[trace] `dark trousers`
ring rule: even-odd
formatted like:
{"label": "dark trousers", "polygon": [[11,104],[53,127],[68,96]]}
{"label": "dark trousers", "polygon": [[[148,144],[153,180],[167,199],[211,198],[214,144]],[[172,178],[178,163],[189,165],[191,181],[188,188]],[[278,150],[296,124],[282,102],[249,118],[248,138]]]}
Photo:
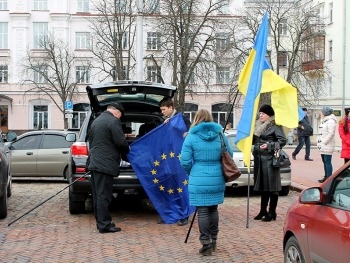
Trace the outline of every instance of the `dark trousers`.
{"label": "dark trousers", "polygon": [[292,154],[294,156],[295,156],[299,153],[302,148],[304,144],[304,142],[306,147],[305,150],[305,159],[311,158],[310,157],[310,151],[311,145],[310,136],[299,136],[298,139],[298,144],[296,148]]}
{"label": "dark trousers", "polygon": [[113,176],[111,175],[95,171],[91,171],[91,182],[93,198],[94,211],[97,225],[99,230],[107,229],[111,227],[112,219],[109,211],[109,207],[111,203],[112,199],[113,185]]}
{"label": "dark trousers", "polygon": [[217,238],[218,232],[219,215],[218,212],[218,205],[214,205],[212,206],[198,206],[197,208],[198,218],[198,222],[200,234],[199,241],[200,239],[201,244],[205,245],[206,244],[210,244],[214,241],[215,242]]}
{"label": "dark trousers", "polygon": [[323,162],[324,166],[325,176],[326,178],[332,175],[333,170],[332,163],[332,155],[321,154],[321,158]]}

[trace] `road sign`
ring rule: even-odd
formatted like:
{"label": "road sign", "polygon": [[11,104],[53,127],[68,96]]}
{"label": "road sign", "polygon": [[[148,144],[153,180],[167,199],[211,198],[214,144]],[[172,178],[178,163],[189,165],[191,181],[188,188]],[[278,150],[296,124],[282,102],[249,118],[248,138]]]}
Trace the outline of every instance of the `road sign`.
{"label": "road sign", "polygon": [[65,116],[65,118],[69,119],[73,118],[73,114],[71,113],[66,113]]}
{"label": "road sign", "polygon": [[73,110],[73,102],[71,101],[65,101],[65,110]]}

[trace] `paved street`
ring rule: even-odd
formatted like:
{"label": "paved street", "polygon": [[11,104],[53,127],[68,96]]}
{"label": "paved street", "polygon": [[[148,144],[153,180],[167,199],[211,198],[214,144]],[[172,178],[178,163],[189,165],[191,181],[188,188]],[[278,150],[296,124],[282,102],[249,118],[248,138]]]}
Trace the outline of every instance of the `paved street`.
{"label": "paved street", "polygon": [[[224,204],[220,206],[220,230],[218,244],[218,250],[212,257],[202,257],[197,253],[200,246],[198,239],[198,229],[196,221],[187,244],[184,243],[188,228],[175,225],[157,225],[157,212],[147,206],[132,202],[124,202],[115,207],[112,212],[116,224],[122,228],[122,232],[110,234],[101,234],[97,232],[92,212],[81,215],[70,215],[68,211],[68,193],[67,189],[10,226],[7,224],[22,215],[38,204],[67,186],[65,182],[24,182],[16,181],[13,185],[13,194],[9,201],[10,208],[8,217],[0,222],[0,262],[116,262],[210,262],[279,263],[283,262],[282,241],[282,229],[286,211],[290,205],[298,197],[298,192],[292,190],[287,197],[280,197],[277,212],[277,220],[272,222],[253,221],[253,217],[259,212],[259,196],[252,196],[249,200],[249,225],[246,220],[247,210],[247,200],[246,193],[235,193],[227,196]],[[294,185],[303,187],[313,184],[318,185],[317,180],[324,175],[318,152],[313,148],[312,153],[313,162],[304,162],[302,152],[296,160],[292,160],[293,172],[293,180],[299,181]],[[340,153],[333,155],[335,165]],[[341,159],[338,164],[343,164]],[[288,152],[293,149],[286,149]]]}

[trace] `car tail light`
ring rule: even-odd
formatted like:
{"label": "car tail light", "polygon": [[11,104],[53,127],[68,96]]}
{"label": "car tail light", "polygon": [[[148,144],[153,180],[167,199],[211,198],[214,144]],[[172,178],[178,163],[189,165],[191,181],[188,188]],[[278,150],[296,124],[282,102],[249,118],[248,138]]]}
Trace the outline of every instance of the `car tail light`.
{"label": "car tail light", "polygon": [[84,157],[88,156],[88,148],[86,143],[84,142],[74,142],[71,147],[71,151],[72,157],[77,157],[84,156]]}

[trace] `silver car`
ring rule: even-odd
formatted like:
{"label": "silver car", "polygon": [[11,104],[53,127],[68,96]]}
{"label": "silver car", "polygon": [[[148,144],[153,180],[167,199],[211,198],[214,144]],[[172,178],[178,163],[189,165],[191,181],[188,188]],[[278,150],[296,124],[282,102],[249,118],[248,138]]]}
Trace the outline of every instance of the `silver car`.
{"label": "silver car", "polygon": [[10,149],[12,155],[11,162],[11,173],[13,177],[57,177],[68,178],[68,167],[70,160],[70,148],[72,143],[65,140],[67,132],[55,130],[39,130],[25,133],[21,135],[14,141],[8,144],[8,148]]}
{"label": "silver car", "polygon": [[[226,186],[235,188],[244,186],[245,187],[249,185],[252,186],[254,185],[253,175],[254,173],[254,168],[253,155],[251,155],[250,174],[250,179],[248,184],[248,170],[246,166],[243,161],[243,153],[236,147],[235,141],[237,130],[228,130],[224,132],[228,139],[230,145],[234,153],[233,158],[237,166],[241,170],[242,174],[237,180],[230,182],[226,183]],[[287,167],[282,167],[280,171],[281,171],[281,181],[282,189],[279,194],[283,196],[288,195],[290,190],[290,186],[292,182],[291,179],[291,166]],[[289,158],[288,154],[284,151],[284,155]]]}

